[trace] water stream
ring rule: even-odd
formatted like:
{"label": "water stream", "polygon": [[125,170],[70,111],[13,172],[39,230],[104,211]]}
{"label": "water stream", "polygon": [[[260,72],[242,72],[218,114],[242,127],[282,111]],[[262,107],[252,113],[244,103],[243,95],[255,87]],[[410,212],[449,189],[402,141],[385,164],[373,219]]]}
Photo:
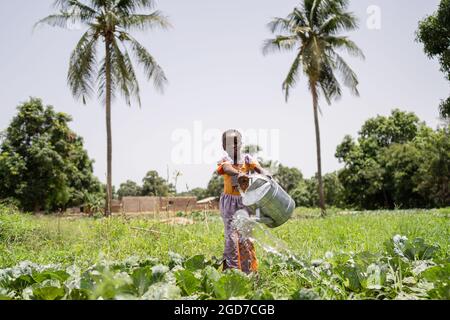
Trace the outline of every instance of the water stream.
{"label": "water stream", "polygon": [[259,222],[258,222],[256,218],[249,217],[246,211],[241,210],[236,213],[233,223],[234,228],[238,231],[242,239],[244,240],[248,239],[254,243],[258,244],[266,252],[277,256],[285,260],[291,260],[297,263],[301,266],[305,264],[291,251],[286,243],[272,234],[266,226]]}

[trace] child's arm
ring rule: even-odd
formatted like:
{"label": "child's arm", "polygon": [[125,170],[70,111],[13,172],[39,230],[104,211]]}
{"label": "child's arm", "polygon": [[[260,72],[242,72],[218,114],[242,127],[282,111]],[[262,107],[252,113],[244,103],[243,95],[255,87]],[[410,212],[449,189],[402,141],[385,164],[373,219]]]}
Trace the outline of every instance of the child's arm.
{"label": "child's arm", "polygon": [[263,175],[270,176],[271,176],[266,170],[261,167],[259,163],[258,162],[255,166],[254,170],[258,173]]}
{"label": "child's arm", "polygon": [[254,171],[259,174],[269,176],[269,177],[271,176],[269,172],[262,168],[258,161],[253,159],[250,155],[246,155],[245,160],[247,165],[249,165],[250,171]]}
{"label": "child's arm", "polygon": [[240,173],[240,171],[236,169],[229,163],[224,163],[222,167],[223,172],[228,175],[233,176],[239,175]]}

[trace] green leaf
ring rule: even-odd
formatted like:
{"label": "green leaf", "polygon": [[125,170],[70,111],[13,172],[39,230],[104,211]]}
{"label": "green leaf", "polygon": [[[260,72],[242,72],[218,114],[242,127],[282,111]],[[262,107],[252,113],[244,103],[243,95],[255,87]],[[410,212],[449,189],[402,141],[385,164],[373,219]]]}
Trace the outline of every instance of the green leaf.
{"label": "green leaf", "polygon": [[318,300],[319,298],[318,294],[312,290],[310,289],[301,288],[301,289],[296,291],[291,295],[290,300]]}
{"label": "green leaf", "polygon": [[2,288],[0,286],[0,300],[13,300],[15,296],[15,293],[12,291],[6,290],[8,289]]}
{"label": "green leaf", "polygon": [[433,283],[433,289],[428,292],[431,298],[437,299],[441,299],[450,300],[450,263],[446,263],[430,268],[426,270],[421,274],[424,279]]}
{"label": "green leaf", "polygon": [[42,300],[59,300],[65,296],[65,289],[61,285],[59,281],[57,280],[48,279],[43,281],[42,283],[37,283],[32,286],[32,293],[33,299]]}
{"label": "green leaf", "polygon": [[132,272],[131,277],[133,284],[134,288],[139,296],[141,296],[148,290],[149,286],[155,283],[163,280],[165,275],[169,270],[168,266],[160,265],[152,266],[152,267],[148,266],[137,268]]}
{"label": "green leaf", "polygon": [[340,275],[346,288],[347,288],[352,291],[357,292],[361,290],[362,289],[362,285],[360,279],[360,274],[359,270],[356,266],[352,266],[348,264],[345,265],[337,266],[336,270]]}
{"label": "green leaf", "polygon": [[153,283],[163,280],[165,275],[169,270],[169,269],[167,266],[163,265],[160,264],[160,265],[153,266],[151,269],[152,273],[152,279]]}
{"label": "green leaf", "polygon": [[195,277],[195,276],[192,271],[186,270],[180,270],[175,273],[175,277],[177,281],[178,286],[182,289],[184,295],[190,296],[191,295],[195,293],[201,289],[201,280]]}
{"label": "green leaf", "polygon": [[64,299],[77,300],[89,300],[90,296],[90,292],[87,290],[83,289],[73,288],[74,289],[70,289],[69,293],[67,293]]}
{"label": "green leaf", "polygon": [[10,285],[11,288],[19,290],[23,289],[28,286],[35,283],[35,281],[32,276],[27,274],[23,274],[23,275],[18,276]]}
{"label": "green leaf", "polygon": [[241,272],[234,270],[230,270],[221,277],[214,285],[214,293],[216,298],[221,299],[228,299],[232,298],[243,297],[247,295],[251,289],[251,285],[247,276]]}
{"label": "green leaf", "polygon": [[214,267],[208,266],[206,268],[202,270],[202,285],[203,291],[211,295],[214,291],[214,284],[220,279],[221,275]]}
{"label": "green leaf", "polygon": [[367,275],[366,280],[362,281],[362,285],[367,288],[370,289],[380,290],[384,285],[386,281],[387,274],[387,270],[385,266],[376,264],[372,264],[367,267],[366,273]]}
{"label": "green leaf", "polygon": [[180,299],[181,295],[180,289],[176,286],[172,284],[159,282],[149,287],[148,291],[143,295],[141,299],[148,300],[173,300]]}
{"label": "green leaf", "polygon": [[144,268],[139,268],[135,270],[134,271],[131,275],[132,281],[138,295],[141,296],[147,291],[149,287],[153,282],[153,275],[152,271],[150,267],[142,267]]}
{"label": "green leaf", "polygon": [[187,270],[194,271],[205,268],[205,256],[203,255],[195,255],[184,262],[184,268]]}
{"label": "green leaf", "polygon": [[416,238],[411,242],[408,241],[405,248],[404,253],[407,258],[411,260],[425,260],[432,259],[435,255],[439,248],[438,246],[434,246],[432,245],[426,244],[424,239],[420,238]]}
{"label": "green leaf", "polygon": [[46,280],[57,280],[61,282],[62,282],[66,281],[69,277],[70,275],[66,272],[63,270],[47,270],[40,273],[34,273],[32,276],[34,280],[38,283],[40,283]]}
{"label": "green leaf", "polygon": [[252,298],[254,300],[275,300],[275,298],[273,294],[267,289],[261,289],[256,291]]}
{"label": "green leaf", "polygon": [[169,256],[169,263],[168,265],[170,269],[174,268],[176,266],[182,266],[184,259],[182,256],[176,253],[170,251],[168,254]]}

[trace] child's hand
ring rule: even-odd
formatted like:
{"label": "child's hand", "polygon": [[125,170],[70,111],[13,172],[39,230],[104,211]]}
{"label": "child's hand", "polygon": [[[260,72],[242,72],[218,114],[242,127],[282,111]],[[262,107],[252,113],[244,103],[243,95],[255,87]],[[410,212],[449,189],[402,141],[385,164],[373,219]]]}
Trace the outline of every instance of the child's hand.
{"label": "child's hand", "polygon": [[248,175],[244,173],[240,173],[238,176],[238,182],[241,189],[241,190],[245,191],[249,186],[249,177]]}

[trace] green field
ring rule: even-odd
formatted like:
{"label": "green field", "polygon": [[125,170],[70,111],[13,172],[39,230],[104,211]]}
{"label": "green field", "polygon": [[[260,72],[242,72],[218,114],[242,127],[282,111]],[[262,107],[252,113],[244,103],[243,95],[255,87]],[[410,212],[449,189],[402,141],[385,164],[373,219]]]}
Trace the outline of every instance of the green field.
{"label": "green field", "polygon": [[[101,266],[102,273],[109,261],[124,261],[134,256],[147,262],[117,269],[131,276],[137,267],[161,264],[171,269],[178,264],[179,269],[168,270],[166,277],[174,276],[173,286],[177,295],[198,298],[230,298],[235,296],[247,298],[320,298],[327,299],[378,298],[449,298],[449,283],[450,222],[448,209],[426,211],[420,210],[395,211],[347,212],[334,211],[325,219],[318,218],[315,210],[298,209],[294,218],[284,225],[265,234],[261,231],[255,233],[260,242],[256,245],[260,265],[259,274],[248,277],[237,272],[227,272],[222,277],[222,282],[232,281],[246,283],[245,287],[227,294],[213,286],[210,292],[204,286],[205,272],[213,272],[218,284],[220,268],[213,267],[216,261],[213,257],[220,257],[223,249],[223,227],[220,217],[212,212],[206,219],[203,215],[195,215],[194,224],[188,225],[169,224],[149,218],[74,218],[50,216],[38,217],[20,213],[8,208],[2,208],[0,216],[0,267],[10,273],[22,261],[27,260],[40,265],[60,263],[59,270],[74,265],[83,270],[92,270]],[[0,273],[0,288],[4,287],[3,295],[17,298],[26,287],[40,286],[34,280],[16,288],[2,278]],[[392,249],[392,239],[396,234],[408,237],[403,254],[397,256]],[[111,298],[123,291],[130,297],[140,297],[131,289],[120,289],[120,285],[115,285]],[[267,252],[261,247],[260,243],[280,249],[281,256]],[[85,292],[87,298],[106,297],[92,288]],[[187,262],[177,261],[169,252],[179,253],[184,258],[195,257]],[[374,266],[378,273],[376,279],[369,277]],[[413,271],[421,264],[425,272]],[[61,289],[59,298],[75,298],[62,294]],[[149,262],[147,257],[153,257],[159,260]],[[172,283],[166,279],[157,283]],[[111,281],[117,281],[116,276],[111,276]],[[291,252],[296,258],[288,257]],[[282,250],[283,245],[290,251]],[[89,295],[88,291],[98,293]],[[233,285],[223,285],[228,288]]]}

